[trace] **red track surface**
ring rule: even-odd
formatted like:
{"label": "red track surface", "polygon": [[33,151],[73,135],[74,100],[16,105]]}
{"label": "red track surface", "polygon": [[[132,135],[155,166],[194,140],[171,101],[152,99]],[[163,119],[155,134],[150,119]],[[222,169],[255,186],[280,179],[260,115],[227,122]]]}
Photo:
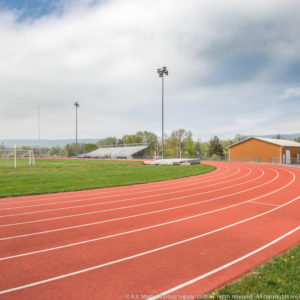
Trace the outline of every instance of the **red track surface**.
{"label": "red track surface", "polygon": [[229,163],[214,163],[218,170],[205,175],[148,184],[106,189],[0,199],[0,299],[127,299],[156,299],[170,293],[175,300],[184,295],[199,295],[221,286],[247,272],[257,265],[286,250],[300,241],[300,169],[269,165]]}

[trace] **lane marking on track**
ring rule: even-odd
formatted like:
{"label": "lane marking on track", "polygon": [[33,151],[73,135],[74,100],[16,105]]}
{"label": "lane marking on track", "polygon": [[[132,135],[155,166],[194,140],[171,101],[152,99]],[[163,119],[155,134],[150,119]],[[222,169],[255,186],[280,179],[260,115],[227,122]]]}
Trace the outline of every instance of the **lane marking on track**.
{"label": "lane marking on track", "polygon": [[[143,183],[139,185],[139,187],[130,189],[128,194],[122,194],[124,193],[119,194],[111,195],[112,192],[118,192],[128,191],[129,186],[126,187],[128,188],[118,189],[118,187],[112,187],[108,189],[116,188],[116,191],[104,191],[85,193],[85,190],[69,192],[62,193],[66,196],[61,196],[49,198],[42,198],[27,200],[12,202],[0,202],[0,204],[14,204],[30,202],[39,202],[45,200],[53,200],[70,198],[78,196],[83,196],[80,194],[88,195],[88,196],[92,195],[96,195],[109,194],[109,196],[99,196],[92,198],[87,198],[87,200],[92,199],[99,199],[109,197],[113,197],[123,195],[128,195],[142,193],[144,192],[145,187],[149,187],[149,191],[158,190],[162,190],[167,189],[174,186],[178,186],[178,182],[173,182],[168,184],[168,180],[164,180],[163,184],[155,185],[154,184],[159,182]],[[212,181],[211,179],[215,180],[219,178],[219,176],[228,173],[231,169],[227,167],[226,171],[215,176],[208,177],[209,180],[203,181],[199,181],[199,179],[208,179],[201,176],[206,174],[201,174],[183,178],[172,179],[175,181],[182,181],[182,179],[186,179],[187,184],[181,184],[181,186],[186,186],[200,183],[200,184]],[[162,186],[162,187],[167,186],[167,188],[158,189],[154,189],[148,185],[154,185],[154,188]],[[60,203],[68,203],[69,201],[61,202],[46,203],[45,205]],[[226,176],[220,178],[226,178],[236,174],[237,173]],[[65,195],[67,193],[74,193],[77,195]],[[138,189],[138,190],[143,189],[143,191],[139,192],[133,192]],[[32,196],[26,196],[27,197],[40,196],[44,195],[34,195]],[[237,168],[238,172],[239,174],[239,168]],[[28,207],[27,205],[23,207]],[[210,173],[205,173],[208,174]],[[14,197],[17,198],[19,197]]]}
{"label": "lane marking on track", "polygon": [[[230,194],[225,195],[218,197],[213,198],[206,200],[196,202],[178,206],[150,212],[140,214],[136,215],[119,218],[110,220],[99,221],[95,222],[72,226],[49,230],[38,232],[20,235],[16,236],[4,237],[0,238],[0,241],[12,239],[25,237],[38,235],[67,230],[84,227],[96,225],[104,223],[112,222],[113,221],[127,219],[142,216],[156,213],[161,212],[172,210],[180,208],[187,207],[203,203],[209,202],[228,197],[229,196],[240,194],[246,192],[250,190],[253,190],[270,183],[274,181],[279,177],[279,173],[276,171],[274,172],[278,174],[273,179],[267,182],[249,189],[244,190]],[[191,197],[191,195],[186,195],[188,196],[184,196],[171,199],[172,200],[180,199],[185,198]],[[192,196],[194,196],[199,194],[195,194]]]}
{"label": "lane marking on track", "polygon": [[[105,198],[109,198],[121,196],[135,195],[138,194],[149,193],[154,191],[158,191],[167,190],[171,188],[165,187],[167,188],[157,189],[153,189],[151,190],[132,193],[124,194],[125,193],[120,194],[98,197],[85,198],[73,200],[65,201],[54,202],[38,204],[22,206],[15,206],[3,208],[0,208],[0,211],[12,210],[17,209],[34,207],[47,206],[58,204],[61,204],[77,202],[82,202],[95,200],[99,200]],[[193,181],[193,183],[186,184],[184,185],[180,185],[180,187],[197,185],[200,182],[196,181]],[[116,200],[114,201],[100,202],[100,204],[107,204],[124,201],[125,200]],[[143,196],[132,198],[130,199],[137,199],[149,197],[153,197],[153,194],[149,196]],[[222,178],[227,178],[240,173],[240,169],[238,169],[236,173],[230,175]],[[201,187],[197,187],[193,189],[204,188],[205,188],[212,185],[205,186]],[[182,189],[181,191],[187,191],[191,189],[189,189]],[[163,194],[158,194],[158,196],[160,195],[169,194],[167,193],[161,193]],[[211,184],[214,185],[221,184],[223,183],[218,183],[216,184]],[[234,180],[240,179],[238,178],[234,178]],[[175,188],[177,187],[178,189],[178,183]],[[178,192],[180,191],[175,191],[174,193]],[[212,181],[213,180],[209,180],[208,182]]]}
{"label": "lane marking on track", "polygon": [[250,203],[258,204],[263,205],[274,206],[275,207],[280,205],[274,204],[261,202],[257,202],[251,201]]}
{"label": "lane marking on track", "polygon": [[148,300],[153,300],[164,297],[165,299],[171,293],[194,283],[212,275],[233,265],[249,257],[254,255],[259,252],[277,243],[283,239],[293,234],[299,230],[300,230],[300,225],[292,230],[274,240],[255,250],[228,263],[195,278],[170,289],[155,296],[148,298]]}
{"label": "lane marking on track", "polygon": [[56,250],[88,243],[119,236],[137,232],[145,230],[159,227],[171,224],[190,219],[220,211],[248,203],[251,203],[251,201],[267,196],[274,193],[278,192],[278,191],[288,187],[292,182],[290,184],[285,187],[280,188],[280,189],[258,197],[248,200],[244,202],[225,207],[218,209],[206,212],[191,216],[163,223],[141,228],[134,230],[116,234],[107,236],[79,242],[60,246],[31,252],[21,254],[2,258],[0,258],[0,261],[29,255]]}
{"label": "lane marking on track", "polygon": [[[101,213],[106,212],[120,210],[130,208],[143,206],[153,204],[162,203],[177,200],[177,198],[170,198],[170,199],[148,202],[146,203],[129,206],[114,208],[115,209],[100,210],[84,213],[69,215],[57,217],[34,220],[16,223],[6,224],[0,225],[0,228],[5,227],[21,225],[40,222],[50,221],[54,220],[63,219],[80,216],[82,216]],[[244,182],[239,184],[228,186],[224,188],[219,189],[211,190],[207,192],[203,192],[196,195],[201,195],[218,191],[231,188],[237,186],[248,183],[252,181],[256,180],[262,177],[264,174],[263,169],[259,169],[263,172],[262,173],[261,175],[253,179]],[[6,215],[6,217],[15,216],[17,216],[21,214],[18,214],[14,215]],[[239,178],[239,179],[244,177],[245,175]],[[27,214],[29,213],[24,213]]]}
{"label": "lane marking on track", "polygon": [[[202,234],[183,240],[170,244],[157,248],[146,251],[130,256],[98,265],[83,269],[73,272],[57,276],[43,280],[20,286],[0,291],[0,295],[20,290],[27,288],[36,286],[50,282],[84,273],[95,270],[122,262],[132,260],[132,259],[147,255],[176,246],[198,239],[204,236],[210,235],[217,232],[224,230],[260,217],[270,213],[298,200],[300,196],[297,197],[280,206],[272,209],[268,211],[251,217],[243,220],[223,227],[206,233]],[[294,232],[298,230],[300,226],[291,231]]]}
{"label": "lane marking on track", "polygon": [[[50,209],[37,211],[32,211],[20,213],[5,215],[1,215],[0,218],[4,218],[17,216],[24,215],[40,213],[56,211],[72,209],[77,208],[87,207],[94,206],[109,204],[119,202],[117,203],[123,202],[132,201],[140,199],[151,198],[158,196],[162,196],[166,195],[180,193],[178,192],[168,192],[170,193],[165,193],[157,195],[152,195],[139,197],[123,199],[110,202],[100,202],[89,204],[80,205],[74,206],[69,206],[67,207]],[[164,200],[155,201],[149,202],[144,203],[146,204],[139,204],[135,205],[116,208],[112,209],[108,209],[101,212],[104,212],[134,207],[150,204],[152,204],[170,201],[174,199],[177,200],[177,199],[181,199],[181,197],[175,197],[177,198],[172,198]],[[247,182],[253,181],[258,179],[263,176],[262,175],[250,180]],[[209,192],[205,192],[194,194],[191,195],[197,195],[202,194],[209,193],[212,191],[207,191]],[[194,188],[192,189],[188,189],[184,190],[184,192],[192,190],[198,190],[198,188]],[[217,191],[218,189],[217,190],[213,190],[213,191]],[[241,176],[239,179],[242,178]],[[245,183],[240,183],[243,184]]]}

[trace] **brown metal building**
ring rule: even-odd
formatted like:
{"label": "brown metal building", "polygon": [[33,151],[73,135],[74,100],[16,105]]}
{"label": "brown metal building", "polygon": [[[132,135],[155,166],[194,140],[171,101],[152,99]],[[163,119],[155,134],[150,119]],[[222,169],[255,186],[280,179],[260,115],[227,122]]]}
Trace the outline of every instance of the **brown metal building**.
{"label": "brown metal building", "polygon": [[257,162],[272,163],[295,164],[300,164],[300,143],[288,140],[265,138],[252,137],[236,144],[229,146],[229,161],[234,162],[234,161],[245,162]]}

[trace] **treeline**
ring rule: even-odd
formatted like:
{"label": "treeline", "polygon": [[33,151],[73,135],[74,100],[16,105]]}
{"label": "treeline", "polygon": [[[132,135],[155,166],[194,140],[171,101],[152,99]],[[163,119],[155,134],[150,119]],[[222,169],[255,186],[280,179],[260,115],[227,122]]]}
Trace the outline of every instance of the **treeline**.
{"label": "treeline", "polygon": [[[171,132],[171,134],[165,136],[164,146],[165,150],[165,157],[200,157],[203,159],[209,159],[211,158],[215,160],[227,158],[228,150],[227,146],[245,139],[241,134],[236,134],[235,138],[231,140],[220,140],[216,135],[208,142],[203,142],[199,139],[194,141],[192,132],[184,129],[179,129]],[[97,144],[91,143],[84,144],[80,143],[77,144],[78,154],[87,153],[103,146],[111,146],[147,143],[149,147],[143,151],[140,155],[146,157],[161,156],[162,147],[160,138],[154,133],[146,131],[139,131],[134,134],[127,134],[120,138],[110,136],[99,140]],[[46,154],[52,156],[75,156],[75,142],[62,147],[53,147],[49,149],[40,148],[35,150],[41,154]]]}
{"label": "treeline", "polygon": [[[202,159],[207,159],[220,160],[225,159],[228,155],[228,146],[241,141],[247,138],[238,132],[233,139],[222,140],[217,136],[212,137],[208,142],[203,142],[199,139],[195,140],[193,137],[192,132],[184,129],[179,129],[171,132],[171,135],[165,135],[165,141],[164,145],[166,157],[199,157]],[[154,133],[146,131],[139,131],[134,134],[127,134],[120,138],[114,137],[108,137],[101,139],[96,143],[86,143],[88,144],[78,143],[77,146],[78,154],[87,153],[104,146],[111,146],[147,143],[149,147],[137,155],[146,157],[161,156],[162,147],[161,146],[161,138]],[[64,156],[68,157],[75,156],[75,143],[71,143],[64,146],[65,147],[38,148],[34,149],[34,153],[38,155],[51,156]],[[274,138],[283,138],[278,133]],[[300,142],[300,136],[294,140]],[[4,145],[0,145],[0,150],[5,147]],[[24,146],[23,149],[28,148]]]}

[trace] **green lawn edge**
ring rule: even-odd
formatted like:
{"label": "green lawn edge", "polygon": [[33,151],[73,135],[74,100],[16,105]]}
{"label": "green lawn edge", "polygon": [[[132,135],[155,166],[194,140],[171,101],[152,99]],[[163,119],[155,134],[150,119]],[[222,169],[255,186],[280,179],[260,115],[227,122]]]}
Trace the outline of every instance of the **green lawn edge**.
{"label": "green lawn edge", "polygon": [[284,253],[274,257],[270,260],[263,264],[254,268],[250,273],[244,276],[236,282],[230,283],[219,289],[207,294],[200,298],[201,299],[241,299],[300,299],[300,243]]}
{"label": "green lawn edge", "polygon": [[[31,172],[35,169],[26,168],[22,168],[20,173],[0,173],[0,198],[20,196],[35,195],[75,191],[97,189],[110,187],[127,186],[146,183],[163,181],[188,177],[204,174],[214,171],[216,167],[210,165],[202,164],[187,166],[144,166],[143,162],[117,161],[79,161],[48,160],[50,161],[40,160],[43,162],[37,162],[36,168],[42,170],[38,172]],[[55,168],[51,170],[47,169]]]}

